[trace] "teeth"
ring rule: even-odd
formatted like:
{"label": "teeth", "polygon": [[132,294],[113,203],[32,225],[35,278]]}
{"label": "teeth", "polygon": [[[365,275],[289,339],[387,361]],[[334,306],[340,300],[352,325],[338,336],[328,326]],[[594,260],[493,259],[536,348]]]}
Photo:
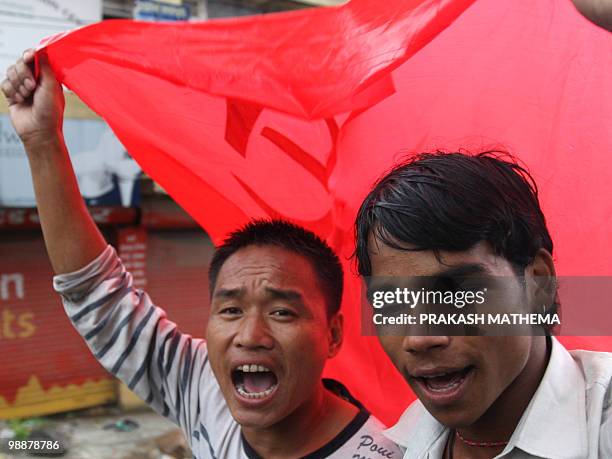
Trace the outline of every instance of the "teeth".
{"label": "teeth", "polygon": [[245,364],[246,365],[241,365],[237,367],[237,370],[240,371],[247,373],[250,372],[270,372],[271,370],[266,367],[260,365],[252,364],[251,365]]}
{"label": "teeth", "polygon": [[421,377],[424,379],[431,379],[446,376],[452,373],[442,373],[438,374],[425,376]]}
{"label": "teeth", "polygon": [[430,390],[434,392],[445,392],[453,389],[460,385],[462,381],[462,379],[457,380],[453,381],[445,385],[439,385],[436,387],[431,386],[433,385],[427,384],[427,385]]}
{"label": "teeth", "polygon": [[245,390],[243,385],[241,384],[236,387],[239,394],[244,397],[246,398],[253,399],[260,399],[264,398],[268,396],[274,391],[277,386],[278,385],[275,385],[264,391],[259,393],[252,393],[248,392]]}
{"label": "teeth", "polygon": [[448,372],[425,376],[421,378],[421,379],[430,391],[440,393],[452,391],[461,385],[465,379],[466,375],[465,371],[458,371],[454,372]]}

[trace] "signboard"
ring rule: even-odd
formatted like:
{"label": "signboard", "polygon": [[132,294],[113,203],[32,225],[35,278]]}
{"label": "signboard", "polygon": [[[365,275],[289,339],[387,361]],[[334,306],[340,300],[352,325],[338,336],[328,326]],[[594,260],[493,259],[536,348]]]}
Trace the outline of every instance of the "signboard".
{"label": "signboard", "polygon": [[[33,208],[0,208],[0,230],[15,230],[40,229],[40,222],[37,209]],[[116,225],[135,224],[140,213],[135,208],[128,208],[104,206],[92,207],[88,209],[95,222],[99,225]],[[194,222],[191,227],[195,226]]]}
{"label": "signboard", "polygon": [[[64,134],[82,195],[89,206],[135,206],[139,204],[139,190],[136,182],[141,173],[141,169],[129,155],[104,121],[100,119],[65,119],[64,124]],[[0,114],[0,207],[35,207],[35,199],[28,164],[22,144],[12,127],[8,115]]]}
{"label": "signboard", "polygon": [[173,21],[188,20],[190,17],[190,10],[188,5],[184,5],[180,2],[174,1],[152,0],[136,0],[136,4],[134,10],[134,19],[153,21]]}
{"label": "signboard", "polygon": [[[27,417],[76,409],[116,400],[116,381],[97,362],[66,316],[58,296],[52,289],[52,271],[47,258],[43,241],[38,232],[4,232],[0,240],[0,381],[0,419]],[[163,231],[147,233],[141,228],[131,227],[119,231],[117,248],[138,286],[145,285],[154,302],[167,312],[169,319],[177,323],[183,332],[203,338],[209,310],[209,296],[207,273],[214,247],[203,231]]]}
{"label": "signboard", "polygon": [[116,399],[115,382],[91,355],[85,343],[74,329],[65,314],[58,295],[53,291],[51,282],[52,271],[46,256],[44,243],[37,233],[25,234],[3,234],[0,248],[0,360],[0,419],[25,417],[75,409],[105,403]]}
{"label": "signboard", "polygon": [[35,47],[42,38],[53,34],[102,20],[102,0],[0,0],[0,21],[3,25],[0,29],[0,71],[3,76],[7,68],[17,60],[25,49]]}

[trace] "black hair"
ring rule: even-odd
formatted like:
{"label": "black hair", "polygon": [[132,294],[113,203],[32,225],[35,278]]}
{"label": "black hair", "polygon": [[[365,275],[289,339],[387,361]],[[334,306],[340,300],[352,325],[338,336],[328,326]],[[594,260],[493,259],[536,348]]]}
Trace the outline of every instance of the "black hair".
{"label": "black hair", "polygon": [[544,248],[552,255],[553,245],[538,198],[538,189],[530,173],[506,152],[488,151],[474,155],[457,152],[447,153],[438,151],[419,155],[396,166],[376,183],[360,207],[355,224],[357,269],[361,276],[371,276],[371,262],[368,249],[368,239],[371,234],[390,247],[402,250],[433,250],[437,257],[441,251],[465,251],[481,241],[488,241],[497,255],[507,258],[518,274],[532,262],[539,249]]}
{"label": "black hair", "polygon": [[253,245],[260,246],[270,245],[280,247],[304,257],[310,262],[317,277],[326,300],[327,316],[332,317],[340,308],[343,291],[343,270],[340,260],[327,243],[313,232],[292,223],[282,220],[273,220],[257,219],[251,221],[244,226],[231,233],[215,251],[209,269],[209,283],[212,296],[219,272],[228,258],[239,250]]}

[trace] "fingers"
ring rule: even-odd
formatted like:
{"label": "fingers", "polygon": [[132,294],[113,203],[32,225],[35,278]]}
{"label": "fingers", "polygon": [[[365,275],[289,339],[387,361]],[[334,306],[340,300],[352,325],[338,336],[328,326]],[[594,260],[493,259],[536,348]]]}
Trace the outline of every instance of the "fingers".
{"label": "fingers", "polygon": [[9,67],[7,71],[6,78],[1,85],[2,90],[10,106],[17,103],[22,103],[24,100],[22,96],[19,91],[19,86],[15,87],[14,81],[18,80],[16,70],[14,65]]}
{"label": "fingers", "polygon": [[9,104],[10,105],[14,105],[12,104],[23,102],[23,97],[16,93],[12,85],[8,79],[4,79],[0,84],[0,88],[2,91]]}
{"label": "fingers", "polygon": [[27,65],[34,63],[35,51],[32,49],[28,49],[23,52],[22,58]]}
{"label": "fingers", "polygon": [[27,50],[22,57],[13,65],[8,68],[5,80],[0,85],[1,88],[10,105],[18,103],[22,103],[30,97],[36,88],[36,82],[30,66],[34,59],[34,52],[31,50]]}
{"label": "fingers", "polygon": [[27,66],[23,59],[20,59],[15,65],[16,72],[18,76],[19,82],[21,83],[18,89],[20,93],[23,97],[25,99],[29,97],[36,86],[34,77],[28,65]]}
{"label": "fingers", "polygon": [[46,56],[43,53],[39,61],[40,79],[39,87],[40,86],[47,88],[51,88],[59,85],[59,84],[53,71],[47,60]]}

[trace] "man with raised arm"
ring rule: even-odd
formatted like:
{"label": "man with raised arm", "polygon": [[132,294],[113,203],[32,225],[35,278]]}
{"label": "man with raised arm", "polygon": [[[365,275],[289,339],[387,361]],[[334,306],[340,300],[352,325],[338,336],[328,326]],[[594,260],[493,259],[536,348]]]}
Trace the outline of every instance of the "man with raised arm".
{"label": "man with raised arm", "polygon": [[35,53],[29,51],[9,70],[1,88],[8,100],[11,120],[24,145],[31,169],[40,220],[48,253],[55,274],[54,285],[62,297],[67,314],[92,351],[109,372],[118,377],[158,412],[178,423],[186,435],[196,458],[247,458],[285,459],[296,458],[345,458],[396,459],[402,456],[398,447],[380,434],[383,427],[338,381],[320,379],[325,362],[340,350],[343,333],[340,309],[343,283],[342,265],[331,249],[313,233],[283,221],[254,221],[235,232],[216,250],[210,269],[211,310],[205,341],[179,333],[175,324],[167,320],[163,310],[153,305],[147,294],[133,287],[132,278],[94,224],[80,195],[62,133],[64,95],[49,66],[42,62],[38,82],[30,70]]}

